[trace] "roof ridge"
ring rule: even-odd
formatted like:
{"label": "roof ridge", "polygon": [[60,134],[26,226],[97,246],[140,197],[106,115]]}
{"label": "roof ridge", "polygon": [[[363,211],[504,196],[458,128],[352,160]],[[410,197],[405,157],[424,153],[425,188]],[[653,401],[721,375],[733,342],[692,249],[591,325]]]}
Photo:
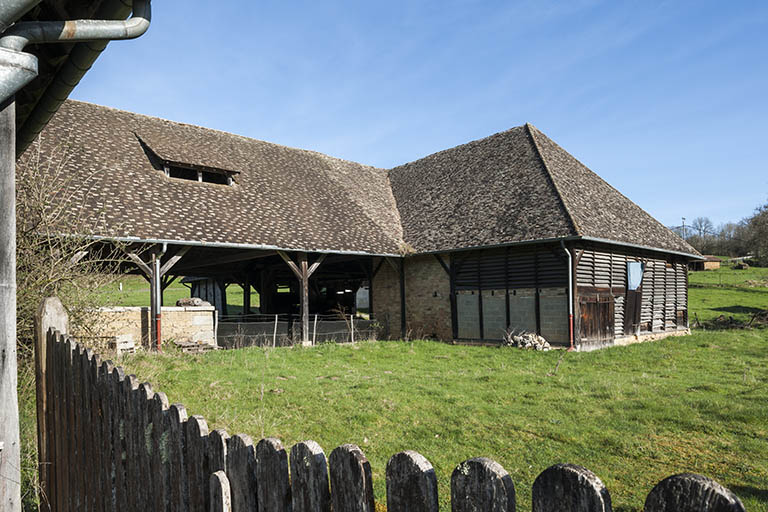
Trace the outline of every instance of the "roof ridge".
{"label": "roof ridge", "polygon": [[222,130],[185,122],[176,121],[156,116],[121,109],[92,102],[68,98],[66,102],[78,103],[112,111],[122,114],[127,114],[151,120],[154,120],[179,126],[193,128],[221,134],[226,136],[235,137],[252,142],[257,142],[280,148],[312,154],[318,155],[342,162],[350,163],[378,171],[388,171],[388,169],[374,166],[326,154],[319,151],[295,147]]}
{"label": "roof ridge", "polygon": [[536,129],[530,123],[526,122],[524,126],[529,137],[533,145],[538,158],[541,162],[547,176],[550,181],[563,208],[574,229],[576,235],[581,237],[582,233],[574,217],[569,209],[550,169],[545,159],[541,148],[535,136],[533,129]]}

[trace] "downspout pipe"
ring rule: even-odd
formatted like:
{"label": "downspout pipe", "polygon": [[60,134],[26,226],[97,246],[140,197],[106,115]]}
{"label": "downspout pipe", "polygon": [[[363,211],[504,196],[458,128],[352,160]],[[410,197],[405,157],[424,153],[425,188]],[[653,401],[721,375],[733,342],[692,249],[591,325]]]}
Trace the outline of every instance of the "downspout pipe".
{"label": "downspout pipe", "polygon": [[574,341],[574,319],[573,296],[573,274],[572,255],[568,248],[565,245],[564,241],[560,240],[561,247],[567,255],[568,261],[568,310],[569,314],[568,318],[569,322],[569,351],[575,350]]}
{"label": "downspout pipe", "polygon": [[0,33],[5,31],[27,12],[40,3],[41,0],[0,0]]}
{"label": "downspout pipe", "polygon": [[38,66],[37,58],[33,55],[22,52],[28,44],[55,43],[71,43],[89,41],[103,41],[133,39],[143,35],[149,27],[151,19],[151,7],[150,0],[134,0],[132,5],[133,13],[131,18],[123,21],[107,20],[84,20],[23,22],[17,23],[4,32],[0,38],[0,103],[8,99],[37,76]]}

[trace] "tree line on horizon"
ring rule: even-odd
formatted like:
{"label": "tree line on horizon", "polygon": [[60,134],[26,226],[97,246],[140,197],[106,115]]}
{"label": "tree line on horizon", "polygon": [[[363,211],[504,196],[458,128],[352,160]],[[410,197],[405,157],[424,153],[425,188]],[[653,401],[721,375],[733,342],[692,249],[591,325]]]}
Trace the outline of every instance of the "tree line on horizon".
{"label": "tree line on horizon", "polygon": [[701,253],[733,257],[746,257],[755,264],[762,266],[768,266],[768,203],[758,207],[753,215],[736,222],[727,222],[715,227],[708,217],[695,217],[689,226],[674,226],[670,228],[684,239]]}

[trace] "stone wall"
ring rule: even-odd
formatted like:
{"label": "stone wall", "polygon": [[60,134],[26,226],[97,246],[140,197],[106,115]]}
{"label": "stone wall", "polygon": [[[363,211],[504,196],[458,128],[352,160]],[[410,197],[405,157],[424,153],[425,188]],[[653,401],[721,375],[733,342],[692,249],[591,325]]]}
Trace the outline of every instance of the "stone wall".
{"label": "stone wall", "polygon": [[[147,346],[150,335],[150,312],[148,307],[105,307],[94,311],[90,323],[96,327],[88,335],[93,337],[106,338],[118,338],[124,342],[132,341],[137,346]],[[162,340],[191,341],[215,345],[215,308],[211,306],[198,306],[196,307],[162,307]]]}
{"label": "stone wall", "polygon": [[398,274],[392,266],[381,258],[376,258],[373,263],[375,269],[381,261],[382,263],[373,280],[372,292],[373,302],[373,318],[377,320],[380,325],[380,336],[384,339],[400,339],[400,295]]}
{"label": "stone wall", "polygon": [[[450,283],[448,275],[433,255],[421,255],[405,259],[406,313],[406,330],[410,338],[432,338],[444,340],[452,340],[450,296]],[[381,336],[390,339],[399,339],[401,334],[400,329],[400,306],[399,275],[389,263],[385,262],[375,276],[373,284],[373,303],[374,317],[382,325]],[[374,268],[378,263],[378,259],[374,264]]]}
{"label": "stone wall", "polygon": [[434,255],[420,255],[405,259],[406,307],[406,328],[411,338],[431,338],[450,341],[452,337],[450,294],[450,282],[449,277]]}

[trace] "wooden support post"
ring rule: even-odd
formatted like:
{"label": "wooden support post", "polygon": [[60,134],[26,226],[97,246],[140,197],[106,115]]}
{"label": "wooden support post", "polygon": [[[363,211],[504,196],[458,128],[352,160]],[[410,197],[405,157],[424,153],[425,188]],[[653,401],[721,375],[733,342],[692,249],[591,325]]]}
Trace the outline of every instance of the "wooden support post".
{"label": "wooden support post", "polygon": [[308,264],[306,252],[298,252],[299,265],[292,261],[283,250],[277,252],[291,269],[298,280],[300,285],[301,310],[302,324],[302,344],[306,346],[310,346],[309,335],[309,278],[317,269],[327,256],[326,254],[321,255],[310,267]]}
{"label": "wooden support post", "polygon": [[15,204],[15,164],[16,160],[15,135],[15,102],[13,96],[0,105],[0,356],[0,454],[0,509],[11,512],[21,511],[19,423],[17,392],[16,313],[16,227]]}
{"label": "wooden support post", "polygon": [[250,314],[251,304],[251,278],[250,274],[246,274],[245,281],[243,285],[243,309],[242,313],[246,318]]}
{"label": "wooden support post", "polygon": [[406,340],[406,314],[405,277],[404,258],[400,258],[399,271],[400,297],[401,339]]}
{"label": "wooden support post", "polygon": [[300,279],[301,304],[302,328],[302,345],[309,345],[309,281],[309,274],[307,258],[307,253],[301,252],[298,256],[301,274]]}

